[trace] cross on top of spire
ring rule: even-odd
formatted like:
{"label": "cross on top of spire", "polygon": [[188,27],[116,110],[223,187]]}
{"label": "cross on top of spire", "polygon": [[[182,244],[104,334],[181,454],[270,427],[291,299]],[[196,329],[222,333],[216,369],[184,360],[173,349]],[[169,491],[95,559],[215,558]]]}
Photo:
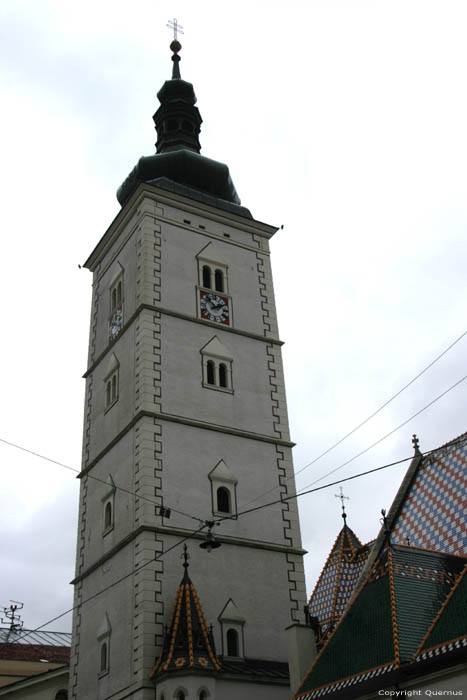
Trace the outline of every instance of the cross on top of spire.
{"label": "cross on top of spire", "polygon": [[339,494],[335,494],[335,497],[339,498],[341,501],[342,512],[342,516],[344,520],[344,523],[346,523],[346,518],[347,516],[345,511],[344,500],[350,500],[350,498],[345,496],[344,496],[342,487],[340,487],[340,492]]}
{"label": "cross on top of spire", "polygon": [[179,25],[176,18],[172,19],[174,20],[169,20],[166,26],[173,30],[174,34],[174,40],[178,42],[178,38],[177,33],[184,34],[182,25]]}

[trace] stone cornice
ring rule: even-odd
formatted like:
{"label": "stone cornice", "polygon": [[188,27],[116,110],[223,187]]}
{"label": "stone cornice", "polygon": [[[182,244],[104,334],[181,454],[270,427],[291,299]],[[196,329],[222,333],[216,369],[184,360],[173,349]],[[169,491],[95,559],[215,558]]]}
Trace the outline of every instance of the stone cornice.
{"label": "stone cornice", "polygon": [[166,421],[186,425],[193,427],[222,433],[242,438],[259,441],[291,448],[295,446],[296,443],[271,436],[262,434],[215,424],[162,412],[150,411],[143,410],[138,412],[132,419],[108,444],[77,476],[77,478],[82,478],[125,436],[138,421],[145,417],[162,421]]}
{"label": "stone cornice", "polygon": [[109,352],[113,349],[116,343],[138,317],[143,310],[147,310],[169,316],[214,328],[218,331],[224,331],[228,333],[232,333],[270,344],[282,346],[284,342],[278,339],[272,338],[268,336],[264,336],[239,329],[226,326],[221,326],[217,323],[209,321],[175,311],[162,307],[143,303],[139,305],[135,311],[124,325],[118,335],[105,349],[89,367],[83,375],[84,379],[89,375]]}
{"label": "stone cornice", "polygon": [[[75,584],[81,581],[111,558],[135,539],[144,532],[150,532],[186,538],[201,540],[205,540],[205,533],[179,528],[163,526],[150,526],[142,525],[135,529],[101,557],[74,578],[70,583]],[[216,532],[216,540],[222,543],[251,548],[272,551],[285,554],[292,554],[303,556],[307,553],[307,550],[279,544],[220,534]],[[138,569],[133,573],[137,573]]]}
{"label": "stone cornice", "polygon": [[[86,261],[83,266],[91,270],[95,270],[96,266],[100,263],[133,215],[137,208],[146,197],[154,201],[156,205],[165,204],[202,217],[227,225],[232,226],[240,230],[269,239],[277,232],[278,228],[252,219],[247,219],[238,215],[217,208],[205,203],[200,203],[178,194],[173,193],[142,182],[138,187],[117,215],[103,236]],[[179,227],[181,222],[176,222]]]}

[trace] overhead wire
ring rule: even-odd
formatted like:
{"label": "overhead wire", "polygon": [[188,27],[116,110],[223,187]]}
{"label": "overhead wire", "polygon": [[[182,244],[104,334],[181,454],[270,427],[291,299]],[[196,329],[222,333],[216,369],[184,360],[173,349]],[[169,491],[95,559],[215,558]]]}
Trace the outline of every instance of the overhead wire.
{"label": "overhead wire", "polygon": [[[411,456],[344,478],[308,490],[303,492],[280,498],[266,504],[264,504],[242,511],[234,516],[226,516],[212,521],[216,524],[221,524],[223,521],[235,519],[253,512],[306,495],[352,480],[377,472],[413,459],[413,454]],[[146,562],[135,570],[131,571],[99,591],[57,616],[49,620],[33,630],[28,630],[21,636],[16,639],[16,642],[28,636],[32,633],[37,632],[102,594],[124,580],[132,575],[137,573],[151,563],[160,559],[166,554],[182,544],[192,537],[200,532],[208,525],[205,521],[202,526],[193,531],[160,554]],[[463,436],[457,440],[440,447],[433,449],[421,454],[425,457],[436,452],[444,447],[455,449],[460,445],[467,442],[467,437]]]}
{"label": "overhead wire", "polygon": [[367,452],[393,434],[398,430],[403,427],[434,404],[448,393],[467,379],[467,374],[451,386],[440,394],[430,402],[419,410],[414,414],[366,448],[336,467],[314,481],[301,488],[306,489],[311,486],[344,467]]}
{"label": "overhead wire", "polygon": [[[115,489],[126,493],[139,499],[146,501],[159,508],[163,507],[178,514],[197,521],[200,522],[204,522],[204,520],[168,505],[162,506],[152,499],[113,483]],[[25,447],[12,442],[0,437],[0,442],[32,455],[81,475],[81,471],[75,468],[58,461]],[[110,485],[108,481],[91,474],[87,472],[86,476],[107,486]]]}
{"label": "overhead wire", "polygon": [[[325,450],[299,469],[295,471],[293,475],[285,479],[284,483],[296,478],[301,473],[313,465],[342,443],[377,415],[416,381],[424,374],[445,355],[459,342],[467,335],[467,329],[451,343],[408,382],[400,389],[382,404],[372,413],[351,430]],[[273,487],[250,500],[245,505],[256,501],[274,491],[278,487]],[[320,479],[313,482],[314,483],[328,476],[355,459],[361,456],[362,452],[344,464],[331,471],[324,474]],[[378,443],[375,443],[370,449]]]}
{"label": "overhead wire", "polygon": [[[306,495],[352,480],[404,463],[413,459],[414,455],[356,474],[313,488],[284,497],[279,498],[272,501],[240,512],[235,515],[225,516],[216,520],[215,523],[219,524],[223,521],[237,519],[242,516],[250,513],[298,498],[301,496]],[[447,449],[449,448],[456,449],[459,445],[467,443],[467,436],[464,436],[445,445],[420,454],[424,457],[428,456],[444,448]]]}
{"label": "overhead wire", "polygon": [[134,569],[113,582],[101,590],[95,593],[84,600],[76,604],[69,609],[49,620],[33,630],[28,630],[21,636],[15,639],[15,643],[28,636],[32,633],[37,632],[68,614],[87,603],[96,598],[131,576],[137,574],[144,568],[155,561],[162,559],[164,555],[171,551],[185,542],[196,534],[200,532],[206,527],[206,523],[203,523],[198,529],[194,530],[170,547],[152,559],[150,559],[136,569]]}

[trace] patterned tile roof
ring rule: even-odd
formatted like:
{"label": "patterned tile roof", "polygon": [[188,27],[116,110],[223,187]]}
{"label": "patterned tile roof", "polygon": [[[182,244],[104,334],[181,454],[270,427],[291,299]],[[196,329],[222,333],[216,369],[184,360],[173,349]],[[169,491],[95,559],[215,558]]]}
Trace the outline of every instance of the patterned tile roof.
{"label": "patterned tile roof", "polygon": [[195,669],[199,671],[218,671],[222,667],[215,653],[214,641],[211,634],[206,625],[200,602],[195,588],[188,575],[188,569],[187,556],[185,547],[185,573],[176,594],[175,602],[170,622],[166,633],[162,652],[150,677],[153,678],[165,672]]}
{"label": "patterned tile roof", "polygon": [[403,664],[411,662],[424,634],[455,583],[465,563],[464,558],[419,550],[408,547],[395,546],[384,550],[370,572],[351,605],[345,612],[333,633],[316,658],[295,696],[303,700],[308,700],[337,692],[399,669]]}
{"label": "patterned tile roof", "polygon": [[392,529],[392,541],[401,544],[409,542],[412,546],[461,555],[467,554],[467,536],[465,528],[465,494],[467,490],[467,445],[464,435],[436,450],[422,459],[406,494],[401,508],[394,521]]}
{"label": "patterned tile roof", "polygon": [[333,629],[342,615],[362,570],[368,554],[368,547],[362,545],[355,533],[345,523],[337,537],[309,600],[308,607],[311,616],[319,619],[319,637],[318,642],[322,643]]}

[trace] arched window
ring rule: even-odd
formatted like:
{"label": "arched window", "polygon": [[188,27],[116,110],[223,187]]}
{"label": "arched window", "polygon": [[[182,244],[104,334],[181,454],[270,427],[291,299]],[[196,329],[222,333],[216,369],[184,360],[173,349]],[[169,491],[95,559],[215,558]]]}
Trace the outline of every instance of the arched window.
{"label": "arched window", "polygon": [[67,700],[68,698],[68,691],[65,689],[60,689],[55,695],[54,700]]}
{"label": "arched window", "polygon": [[111,296],[111,310],[112,312],[116,309],[117,305],[117,292],[116,288],[113,288]]}
{"label": "arched window", "polygon": [[215,290],[220,292],[224,292],[224,275],[222,270],[216,268],[215,273]]}
{"label": "arched window", "polygon": [[237,631],[233,629],[229,629],[226,636],[227,640],[227,655],[231,657],[235,657],[239,655],[238,635]]}
{"label": "arched window", "polygon": [[111,401],[114,401],[117,397],[117,377],[116,372],[112,377],[111,382],[112,380],[111,395]]}
{"label": "arched window", "polygon": [[207,692],[205,690],[201,690],[199,694],[199,700],[207,700],[208,698]]}
{"label": "arched window", "polygon": [[181,691],[178,691],[176,696],[177,700],[186,700],[186,695],[184,691],[183,690],[179,690]]}
{"label": "arched window", "polygon": [[226,388],[228,387],[227,368],[225,364],[221,363],[219,366],[219,383],[220,387]]}
{"label": "arched window", "polygon": [[204,265],[202,269],[202,283],[203,287],[208,288],[210,289],[212,285],[212,280],[211,269],[208,265]]}
{"label": "arched window", "polygon": [[112,400],[111,397],[111,381],[109,380],[106,385],[106,406],[108,406],[110,405]]}
{"label": "arched window", "polygon": [[107,643],[103,642],[101,646],[100,653],[100,671],[101,673],[107,670],[108,668],[108,650]]}
{"label": "arched window", "polygon": [[213,385],[215,384],[215,366],[213,361],[210,359],[207,363],[207,383]]}
{"label": "arched window", "polygon": [[122,302],[122,283],[120,280],[117,285],[116,304],[118,307]]}
{"label": "arched window", "polygon": [[217,489],[217,508],[218,512],[227,513],[231,513],[230,500],[230,493],[227,488],[222,486]]}
{"label": "arched window", "polygon": [[104,530],[106,530],[112,526],[112,505],[110,501],[108,501],[105,506],[104,513]]}
{"label": "arched window", "polygon": [[178,129],[178,121],[175,119],[169,119],[166,123],[166,130],[170,132]]}

